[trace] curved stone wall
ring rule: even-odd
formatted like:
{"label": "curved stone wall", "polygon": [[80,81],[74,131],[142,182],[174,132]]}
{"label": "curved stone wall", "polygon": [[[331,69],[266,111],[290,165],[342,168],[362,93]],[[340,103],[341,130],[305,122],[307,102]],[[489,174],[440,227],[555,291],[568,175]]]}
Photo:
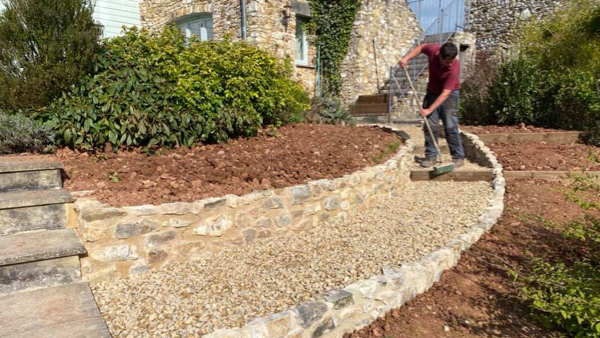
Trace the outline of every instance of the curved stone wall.
{"label": "curved stone wall", "polygon": [[493,188],[493,196],[486,211],[480,216],[478,223],[472,225],[467,232],[449,241],[441,248],[423,257],[418,261],[403,265],[399,268],[383,268],[382,274],[350,284],[343,289],[330,290],[315,300],[267,317],[257,319],[238,329],[218,330],[203,337],[210,338],[271,338],[332,337],[341,338],[344,333],[348,333],[371,324],[374,320],[385,315],[389,310],[399,307],[419,294],[424,292],[440,279],[442,273],[456,265],[462,253],[478,240],[482,235],[494,225],[501,214],[504,206],[505,180],[502,172],[502,168],[489,148],[474,135],[463,133],[467,142],[465,146],[478,155],[478,160],[493,167],[494,178],[492,182]]}
{"label": "curved stone wall", "polygon": [[182,263],[208,256],[227,248],[247,245],[265,238],[272,238],[303,230],[330,218],[346,218],[349,214],[374,206],[379,197],[391,195],[394,191],[402,189],[410,179],[408,165],[411,158],[413,144],[408,140],[393,157],[383,164],[365,169],[337,179],[312,181],[307,184],[274,190],[257,191],[243,196],[231,195],[200,200],[189,203],[168,203],[157,206],[146,205],[117,208],[101,203],[93,198],[81,198],[69,207],[69,227],[76,228],[85,245],[89,255],[81,260],[83,277],[90,282],[113,280],[160,267],[175,261]]}

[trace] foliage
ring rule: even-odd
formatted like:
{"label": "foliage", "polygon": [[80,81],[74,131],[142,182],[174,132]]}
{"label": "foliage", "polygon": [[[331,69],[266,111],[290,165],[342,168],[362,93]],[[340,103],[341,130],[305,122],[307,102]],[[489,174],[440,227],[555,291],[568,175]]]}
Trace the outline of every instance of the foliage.
{"label": "foliage", "polygon": [[350,115],[349,110],[344,108],[340,100],[327,96],[322,97],[314,97],[311,103],[311,109],[306,114],[307,122],[321,124],[330,124],[353,125],[354,121]]}
{"label": "foliage", "polygon": [[[470,87],[466,85],[462,96],[468,98],[464,104],[463,116],[476,116],[480,108],[483,112],[483,116],[493,116],[490,122],[505,124],[526,123],[542,127],[587,130],[591,133],[593,143],[600,143],[600,85],[600,34],[600,3],[593,0],[573,0],[560,7],[551,15],[542,20],[534,20],[528,23],[518,35],[519,39],[517,45],[519,53],[516,59],[501,64],[496,73],[482,69],[483,74],[476,74],[477,77],[489,77],[494,80],[487,82],[482,80]],[[477,83],[487,86],[487,97],[477,101],[478,90]],[[488,108],[482,110],[481,105]]]}
{"label": "foliage", "polygon": [[312,17],[311,21],[307,26],[308,30],[314,35],[316,45],[320,47],[320,52],[323,72],[322,87],[323,93],[334,96],[339,94],[342,86],[341,69],[342,62],[348,52],[354,21],[361,4],[361,0],[309,0]]}
{"label": "foliage", "polygon": [[198,142],[224,142],[230,137],[253,135],[262,125],[275,125],[296,120],[308,106],[308,98],[299,84],[291,80],[291,67],[289,61],[283,63],[265,52],[244,43],[232,43],[228,40],[203,42],[193,38],[187,42],[175,27],[167,27],[157,36],[133,28],[107,42],[95,65],[94,74],[86,77],[75,87],[71,96],[64,95],[37,116],[40,120],[49,122],[57,128],[60,142],[69,146],[89,149],[103,146],[108,141],[115,149],[122,146],[190,146]]}
{"label": "foliage", "polygon": [[0,112],[0,154],[7,154],[27,152],[48,152],[53,150],[54,136],[53,130],[48,125],[41,125],[36,123],[25,116],[19,114],[11,115]]}
{"label": "foliage", "polygon": [[[521,294],[524,299],[528,301],[534,317],[547,327],[558,327],[575,337],[600,337],[600,219],[586,215],[582,220],[572,222],[566,225],[563,230],[565,238],[571,241],[570,248],[575,254],[562,257],[562,261],[550,262],[536,259],[530,273],[519,277],[524,284]],[[600,185],[593,182],[587,177],[580,176],[575,179],[573,191],[569,195],[582,191],[593,193],[598,197],[600,192]],[[586,203],[578,203],[585,208]],[[583,201],[583,197],[578,200]]]}
{"label": "foliage", "polygon": [[48,104],[63,92],[69,91],[73,84],[92,69],[93,58],[98,49],[102,28],[92,19],[93,5],[92,0],[4,0],[5,8],[0,14],[0,108],[7,110],[25,110],[42,107]]}
{"label": "foliage", "polygon": [[497,64],[492,60],[490,56],[483,53],[477,55],[476,66],[477,72],[473,72],[461,85],[461,94],[459,110],[460,121],[465,124],[474,125],[486,125],[495,123],[495,117],[489,107],[489,92],[494,83],[497,71]]}

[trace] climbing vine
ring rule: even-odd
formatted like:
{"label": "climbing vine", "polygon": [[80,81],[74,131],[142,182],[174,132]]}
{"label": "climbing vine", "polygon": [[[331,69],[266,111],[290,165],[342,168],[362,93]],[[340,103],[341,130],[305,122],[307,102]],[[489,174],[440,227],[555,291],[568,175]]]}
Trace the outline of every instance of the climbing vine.
{"label": "climbing vine", "polygon": [[313,37],[315,45],[320,47],[320,53],[322,72],[323,76],[322,81],[322,92],[327,95],[336,96],[340,93],[342,85],[341,72],[341,65],[343,60],[348,52],[354,21],[361,4],[361,0],[308,0],[311,8],[312,19],[307,28]]}

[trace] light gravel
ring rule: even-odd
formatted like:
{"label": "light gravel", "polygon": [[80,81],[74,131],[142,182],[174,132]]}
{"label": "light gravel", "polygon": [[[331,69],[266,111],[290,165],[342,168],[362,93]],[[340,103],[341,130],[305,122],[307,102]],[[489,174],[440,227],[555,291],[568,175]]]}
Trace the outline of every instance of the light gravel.
{"label": "light gravel", "polygon": [[381,272],[383,266],[399,266],[402,262],[415,261],[444,245],[448,240],[462,234],[484,212],[492,193],[491,184],[483,182],[411,182],[398,196],[381,200],[376,208],[350,216],[344,221],[328,221],[298,234],[269,240],[222,252],[209,259],[183,264],[175,264],[156,271],[110,283],[92,285],[96,300],[114,338],[129,337],[196,337],[220,328],[241,327],[249,320],[278,312],[312,299],[327,290],[339,288]]}

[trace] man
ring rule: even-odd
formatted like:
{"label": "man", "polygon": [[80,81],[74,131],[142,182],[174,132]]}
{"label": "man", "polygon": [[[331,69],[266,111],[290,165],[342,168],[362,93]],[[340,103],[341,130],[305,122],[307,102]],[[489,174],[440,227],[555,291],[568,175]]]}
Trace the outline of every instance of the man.
{"label": "man", "polygon": [[[444,126],[445,135],[455,167],[463,166],[465,155],[458,129],[458,111],[460,82],[459,78],[460,72],[460,62],[456,58],[458,51],[456,46],[451,43],[446,43],[440,47],[438,44],[423,44],[418,46],[398,62],[405,69],[409,61],[413,58],[422,53],[427,55],[429,60],[429,80],[426,93],[420,115],[427,118],[437,143],[439,132],[439,120],[441,119]],[[430,135],[424,125],[425,141],[425,153],[426,159],[420,164],[424,167],[430,167],[435,166],[438,154]]]}

